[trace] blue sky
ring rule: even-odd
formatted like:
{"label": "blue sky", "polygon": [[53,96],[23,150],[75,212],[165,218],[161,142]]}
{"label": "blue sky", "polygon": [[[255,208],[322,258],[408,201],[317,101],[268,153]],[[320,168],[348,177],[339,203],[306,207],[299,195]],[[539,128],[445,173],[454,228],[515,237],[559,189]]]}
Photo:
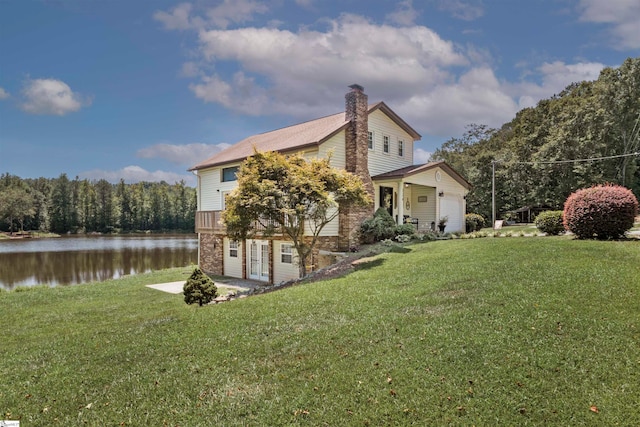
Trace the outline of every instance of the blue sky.
{"label": "blue sky", "polygon": [[0,171],[24,177],[56,177],[63,173],[81,178],[135,181],[196,181],[187,168],[247,136],[342,111],[347,87],[354,82],[364,86],[371,102],[384,101],[424,136],[416,146],[416,164],[427,160],[429,153],[449,138],[463,135],[465,124],[480,123],[496,127],[512,119],[517,111],[562,90],[570,82],[596,79],[602,67],[620,65],[625,58],[638,56],[640,49],[640,0],[424,0],[386,1],[364,0],[196,0],[189,2],[134,0],[0,0]]}

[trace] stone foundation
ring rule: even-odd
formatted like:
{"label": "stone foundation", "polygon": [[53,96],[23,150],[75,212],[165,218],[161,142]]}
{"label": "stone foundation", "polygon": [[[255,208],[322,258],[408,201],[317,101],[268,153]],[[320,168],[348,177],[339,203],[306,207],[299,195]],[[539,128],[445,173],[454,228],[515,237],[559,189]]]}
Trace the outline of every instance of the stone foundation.
{"label": "stone foundation", "polygon": [[224,268],[223,235],[219,235],[207,233],[200,233],[199,239],[200,251],[199,268],[207,274],[218,275],[224,275]]}

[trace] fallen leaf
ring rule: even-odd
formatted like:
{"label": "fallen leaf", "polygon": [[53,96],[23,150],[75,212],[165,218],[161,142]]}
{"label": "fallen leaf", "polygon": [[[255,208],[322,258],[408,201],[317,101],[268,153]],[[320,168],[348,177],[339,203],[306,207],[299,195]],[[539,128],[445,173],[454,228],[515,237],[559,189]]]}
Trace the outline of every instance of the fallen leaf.
{"label": "fallen leaf", "polygon": [[396,392],[394,389],[391,389],[389,393],[391,394],[389,395],[396,396],[397,393]]}
{"label": "fallen leaf", "polygon": [[90,403],[84,407],[86,408],[84,409],[91,409],[92,405],[92,403]]}
{"label": "fallen leaf", "polygon": [[591,411],[595,413],[599,413],[599,408],[598,410],[597,406],[594,405],[590,407],[590,411]]}
{"label": "fallen leaf", "polygon": [[387,377],[387,382],[390,383],[392,382],[392,378],[389,374]]}

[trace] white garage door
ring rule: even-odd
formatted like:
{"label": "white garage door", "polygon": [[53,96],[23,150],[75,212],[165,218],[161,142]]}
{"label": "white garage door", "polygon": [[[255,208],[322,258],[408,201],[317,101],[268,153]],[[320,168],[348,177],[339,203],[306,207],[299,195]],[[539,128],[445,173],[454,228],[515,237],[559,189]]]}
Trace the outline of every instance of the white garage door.
{"label": "white garage door", "polygon": [[448,216],[448,221],[445,230],[447,232],[464,231],[464,219],[462,199],[460,197],[451,195],[445,195],[441,200],[440,213],[440,217]]}

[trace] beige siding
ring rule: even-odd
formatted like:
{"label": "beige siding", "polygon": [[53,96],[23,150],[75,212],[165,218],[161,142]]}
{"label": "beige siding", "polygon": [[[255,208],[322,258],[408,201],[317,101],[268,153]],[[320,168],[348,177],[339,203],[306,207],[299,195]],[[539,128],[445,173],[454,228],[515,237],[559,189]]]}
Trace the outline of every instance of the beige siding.
{"label": "beige siding", "polygon": [[[412,186],[412,216],[419,218],[419,231],[428,231],[431,227],[431,222],[435,222],[437,225],[436,216],[436,195],[435,188],[419,186]],[[428,197],[426,202],[418,202],[418,197],[424,197]]]}
{"label": "beige siding", "polygon": [[[373,176],[408,166],[413,165],[413,138],[389,118],[382,112],[378,110],[369,115],[369,119],[368,123],[369,129],[374,135],[374,149],[369,151],[369,167],[370,175]],[[389,153],[383,153],[383,136],[389,136]],[[404,156],[398,156],[398,140],[404,141]]]}
{"label": "beige siding", "polygon": [[320,158],[326,158],[331,152],[331,160],[330,165],[335,168],[342,169],[346,168],[345,147],[345,131],[343,130],[325,142],[319,147],[318,156]]}
{"label": "beige siding", "polygon": [[[323,228],[318,236],[337,236],[339,233],[339,217],[337,216]],[[305,235],[312,235],[312,232],[310,228],[308,223],[305,223]],[[332,215],[338,208],[331,209],[330,215]]]}
{"label": "beige siding", "polygon": [[293,263],[283,263],[281,254],[282,244],[290,244],[290,242],[278,241],[274,241],[273,250],[273,282],[278,283],[285,282],[290,280],[299,278],[299,271],[297,261],[296,250],[292,247],[292,253]]}
{"label": "beige siding", "polygon": [[237,257],[230,257],[230,239],[224,238],[223,244],[224,246],[224,275],[227,276],[239,278],[242,278],[242,243],[239,241],[238,246]]}
{"label": "beige siding", "polygon": [[[217,167],[215,168],[207,169],[199,172],[201,189],[200,187],[200,195],[201,199],[199,205],[199,210],[207,211],[208,210],[222,210],[223,206],[223,194],[233,190],[237,185],[237,181],[221,182],[222,169]],[[224,165],[224,167],[229,167],[238,166],[239,162],[234,164]]]}

